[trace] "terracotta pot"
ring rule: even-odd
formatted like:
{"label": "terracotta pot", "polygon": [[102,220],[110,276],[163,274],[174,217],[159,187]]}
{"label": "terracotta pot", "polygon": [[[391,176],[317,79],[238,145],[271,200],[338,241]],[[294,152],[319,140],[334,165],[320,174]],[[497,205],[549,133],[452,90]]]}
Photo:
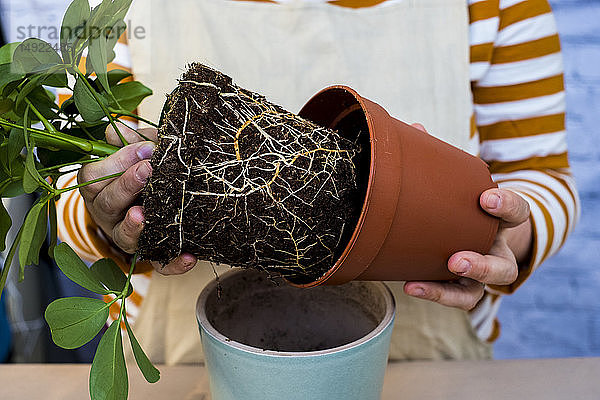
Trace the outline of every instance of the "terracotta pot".
{"label": "terracotta pot", "polygon": [[479,199],[481,192],[497,186],[492,180],[487,166],[482,160],[391,117],[381,106],[361,96],[348,86],[334,86],[317,93],[301,110],[300,115],[321,125],[350,134],[361,128],[370,135],[364,145],[370,148],[370,152],[363,151],[362,170],[358,174],[363,177],[361,185],[364,189],[365,196],[360,216],[345,248],[335,265],[323,276],[314,282],[297,284],[303,288],[323,284],[339,284],[355,280],[445,280],[458,278],[447,269],[447,261],[452,254],[461,250],[470,250],[485,253],[490,249],[498,229],[499,219],[490,216],[481,209]]}

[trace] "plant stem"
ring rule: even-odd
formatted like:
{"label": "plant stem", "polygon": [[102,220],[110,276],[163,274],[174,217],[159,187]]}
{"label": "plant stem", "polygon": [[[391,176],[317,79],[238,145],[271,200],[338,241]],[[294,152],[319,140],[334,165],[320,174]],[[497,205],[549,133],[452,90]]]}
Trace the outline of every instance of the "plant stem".
{"label": "plant stem", "polygon": [[16,182],[22,179],[22,177],[16,177],[12,176],[14,177],[10,177],[2,182],[0,185],[0,193],[3,193],[6,188],[7,187],[12,183]]}
{"label": "plant stem", "polygon": [[124,174],[124,170],[123,172],[121,172],[99,178],[92,180],[76,185],[62,189],[56,191],[56,194],[59,195],[63,193],[78,189],[92,184],[111,179],[118,177]]}
{"label": "plant stem", "polygon": [[2,295],[6,282],[8,275],[17,247],[22,235],[23,227],[22,225],[19,230],[13,243],[12,244],[8,254],[5,259],[4,266],[2,270],[2,273],[0,277],[0,300]]}
{"label": "plant stem", "polygon": [[123,316],[125,312],[125,306],[127,295],[129,288],[132,275],[136,264],[137,258],[137,252],[132,258],[132,260],[126,283],[124,288],[121,294],[122,297],[121,308],[119,316],[119,321],[121,321]]}
{"label": "plant stem", "polygon": [[53,134],[57,133],[56,129],[35,107],[27,97],[23,98],[27,104],[28,104],[29,108],[33,111],[44,126],[48,131],[49,132]]}
{"label": "plant stem", "polygon": [[[37,145],[44,148],[74,151],[85,154],[95,155],[101,157],[110,155],[116,152],[119,148],[101,141],[94,141],[80,138],[60,132],[53,133],[46,131],[29,127],[27,129]],[[20,129],[24,129],[24,127],[4,119],[0,117],[0,126]]]}
{"label": "plant stem", "polygon": [[118,119],[117,122],[121,123],[121,124],[126,126],[127,128],[132,130],[145,141],[154,141],[152,140],[143,134],[142,134],[138,128],[135,128],[135,129],[129,126],[124,122],[122,120]]}
{"label": "plant stem", "polygon": [[82,165],[94,162],[100,161],[107,157],[102,157],[98,158],[95,158],[77,161],[74,162],[57,165],[50,167],[37,170],[41,173],[50,172],[56,170],[58,170],[64,167],[66,167],[78,165]]}
{"label": "plant stem", "polygon": [[134,113],[131,113],[124,110],[119,110],[111,108],[109,108],[109,112],[122,116],[127,116],[138,120],[147,123],[147,124],[152,126],[158,128],[158,124],[154,122],[140,116]]}
{"label": "plant stem", "polygon": [[[108,303],[106,303],[108,307],[109,307],[117,301],[118,301],[120,297],[120,293],[117,292],[118,296],[117,296]],[[113,290],[112,292],[111,290],[110,292],[114,294]]]}
{"label": "plant stem", "polygon": [[124,147],[129,144],[123,136],[116,124],[114,119],[111,114],[111,113],[105,105],[101,100],[96,91],[91,85],[83,73],[77,68],[73,68],[75,72],[84,83],[98,104],[102,109],[109,120],[111,125],[119,137]]}
{"label": "plant stem", "polygon": [[[27,156],[25,164],[25,174],[23,180],[24,184],[26,182],[25,177],[29,174],[34,179],[38,180],[38,185],[46,189],[49,193],[55,194],[55,189],[49,185],[47,181],[40,176],[34,164],[33,169],[35,169],[35,172],[31,172],[29,169],[29,165],[27,161],[31,157],[33,157],[33,163],[35,163],[34,146],[30,139],[30,135],[28,130],[29,124],[29,111],[31,110],[31,106],[29,104],[26,109],[25,108],[23,123],[24,124],[23,129],[24,139],[27,152]],[[23,267],[21,264],[21,279],[23,276]],[[43,200],[40,198],[40,202]]]}
{"label": "plant stem", "polygon": [[87,128],[77,121],[73,121],[76,125],[78,127],[83,131],[90,140],[96,140],[96,138],[91,134]]}

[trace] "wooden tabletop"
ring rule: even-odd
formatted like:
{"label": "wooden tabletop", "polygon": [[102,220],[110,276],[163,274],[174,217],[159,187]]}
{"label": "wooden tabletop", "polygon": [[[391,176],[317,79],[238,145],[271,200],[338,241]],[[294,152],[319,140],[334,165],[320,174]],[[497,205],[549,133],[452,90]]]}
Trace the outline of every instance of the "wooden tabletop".
{"label": "wooden tabletop", "polygon": [[[472,362],[418,362],[390,364],[387,371],[382,399],[457,400],[494,400],[498,399],[551,400],[600,400],[600,358],[517,360]],[[42,399],[47,400],[84,400],[89,398],[87,388],[89,365],[29,364],[0,364],[0,400]],[[161,367],[161,380],[154,385],[146,384],[139,372],[133,366],[129,369],[130,385],[130,399],[150,400],[157,399],[184,400],[209,400],[207,370],[201,366],[187,366]]]}

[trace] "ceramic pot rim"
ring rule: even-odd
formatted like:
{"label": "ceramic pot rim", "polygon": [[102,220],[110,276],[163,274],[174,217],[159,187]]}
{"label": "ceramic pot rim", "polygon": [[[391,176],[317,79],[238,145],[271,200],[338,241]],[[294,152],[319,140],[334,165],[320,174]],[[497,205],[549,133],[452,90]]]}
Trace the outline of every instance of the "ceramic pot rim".
{"label": "ceramic pot rim", "polygon": [[[196,305],[196,319],[201,328],[215,340],[228,346],[244,352],[262,356],[277,357],[314,357],[325,356],[341,352],[364,344],[374,339],[383,333],[387,327],[393,324],[396,306],[393,294],[387,285],[382,282],[362,282],[376,287],[384,299],[385,305],[385,313],[380,323],[366,335],[356,340],[341,346],[323,350],[303,352],[295,352],[289,351],[285,352],[270,350],[265,350],[238,342],[230,339],[221,333],[210,323],[204,310],[204,306],[209,296],[217,287],[217,280],[213,279],[202,291],[199,296]],[[244,270],[238,269],[226,272],[218,278],[222,282],[244,272]]]}

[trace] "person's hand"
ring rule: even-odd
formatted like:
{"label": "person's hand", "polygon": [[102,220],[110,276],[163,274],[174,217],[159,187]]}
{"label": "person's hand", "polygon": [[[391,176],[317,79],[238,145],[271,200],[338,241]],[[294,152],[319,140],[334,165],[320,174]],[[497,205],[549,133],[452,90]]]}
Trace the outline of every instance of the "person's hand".
{"label": "person's hand", "polygon": [[[143,207],[137,205],[131,206],[139,195],[151,173],[151,166],[149,160],[153,152],[157,138],[156,129],[151,128],[138,130],[146,137],[152,141],[146,141],[134,131],[121,124],[119,128],[129,144],[105,159],[100,161],[88,164],[81,168],[78,174],[78,183],[82,183],[125,171],[121,176],[92,184],[79,188],[87,208],[92,218],[100,227],[108,238],[119,248],[126,253],[132,254],[136,251],[138,239],[144,225]],[[184,253],[163,267],[160,263],[152,263],[156,270],[164,275],[179,274],[189,271],[195,264],[197,260],[193,255]],[[114,145],[121,145],[121,141],[110,125],[106,132],[107,141]]]}
{"label": "person's hand", "polygon": [[[491,189],[484,192],[480,197],[480,203],[483,209],[490,214],[499,217],[501,221],[498,233],[489,254],[484,255],[470,251],[461,251],[454,254],[448,259],[448,267],[450,271],[461,277],[455,282],[406,282],[404,286],[405,293],[412,296],[433,301],[443,305],[468,310],[474,308],[483,296],[485,284],[502,285],[508,285],[514,282],[518,275],[518,264],[525,261],[529,256],[533,239],[531,226],[529,205],[521,196],[509,190],[503,189]],[[414,124],[419,129],[425,131],[421,124]]]}

